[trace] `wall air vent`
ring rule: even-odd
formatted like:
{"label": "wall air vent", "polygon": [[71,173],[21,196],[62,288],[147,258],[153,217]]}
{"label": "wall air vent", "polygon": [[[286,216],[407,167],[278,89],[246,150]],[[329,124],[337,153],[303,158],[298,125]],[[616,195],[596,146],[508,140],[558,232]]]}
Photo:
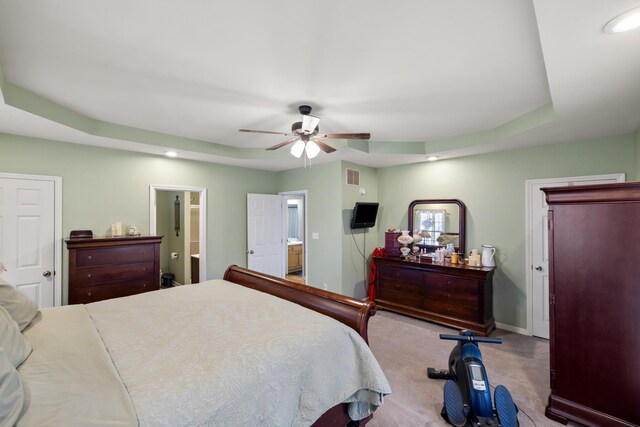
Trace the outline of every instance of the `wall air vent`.
{"label": "wall air vent", "polygon": [[349,185],[359,186],[360,185],[359,176],[359,172],[358,170],[348,169],[347,167],[346,172],[346,184]]}

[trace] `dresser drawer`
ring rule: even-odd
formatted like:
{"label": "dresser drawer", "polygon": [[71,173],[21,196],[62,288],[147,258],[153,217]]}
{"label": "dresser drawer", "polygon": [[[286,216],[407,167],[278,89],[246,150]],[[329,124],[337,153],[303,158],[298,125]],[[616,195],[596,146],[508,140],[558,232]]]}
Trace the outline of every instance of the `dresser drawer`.
{"label": "dresser drawer", "polygon": [[84,304],[114,298],[132,295],[159,289],[159,284],[154,284],[151,279],[137,279],[103,284],[83,287],[70,290],[69,299],[69,304]]}
{"label": "dresser drawer", "polygon": [[385,266],[380,267],[378,273],[381,279],[389,280],[393,281],[406,282],[421,283],[421,279],[422,273],[416,270],[393,266]]}
{"label": "dresser drawer", "polygon": [[426,298],[422,302],[422,307],[426,310],[433,313],[441,315],[475,322],[479,320],[478,318],[479,311],[477,307],[464,306],[459,304],[454,301],[447,302],[442,300]]}
{"label": "dresser drawer", "polygon": [[424,273],[423,278],[425,285],[425,297],[451,304],[458,304],[470,307],[477,307],[479,303],[478,293],[479,291],[479,284],[475,280],[430,273]]}
{"label": "dresser drawer", "polygon": [[134,245],[118,247],[111,247],[84,249],[77,250],[76,257],[76,268],[94,266],[127,263],[144,262],[153,261],[155,257],[154,244],[146,245]]}
{"label": "dresser drawer", "polygon": [[387,301],[410,306],[414,306],[421,303],[423,296],[422,286],[418,283],[401,281],[399,280],[387,280],[382,283],[384,284],[379,284],[376,294],[376,298],[382,299]]}
{"label": "dresser drawer", "polygon": [[129,280],[139,278],[148,278],[150,281],[154,276],[154,262],[143,262],[145,263],[115,265],[94,267],[79,268],[75,272],[75,277],[73,277],[73,284],[76,286],[87,286],[100,283],[117,281],[125,279]]}

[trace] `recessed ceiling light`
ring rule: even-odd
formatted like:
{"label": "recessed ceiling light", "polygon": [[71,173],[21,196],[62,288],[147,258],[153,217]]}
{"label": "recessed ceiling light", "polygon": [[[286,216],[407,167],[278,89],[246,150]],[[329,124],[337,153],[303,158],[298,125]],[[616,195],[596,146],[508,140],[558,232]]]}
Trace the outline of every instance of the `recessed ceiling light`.
{"label": "recessed ceiling light", "polygon": [[165,156],[173,158],[178,156],[178,153],[174,151],[166,151],[165,154]]}
{"label": "recessed ceiling light", "polygon": [[427,157],[427,160],[430,161],[435,161],[439,159],[439,157],[437,156],[431,156]]}
{"label": "recessed ceiling light", "polygon": [[640,27],[640,7],[636,7],[618,16],[607,23],[604,28],[604,31],[608,33],[618,33],[628,31]]}

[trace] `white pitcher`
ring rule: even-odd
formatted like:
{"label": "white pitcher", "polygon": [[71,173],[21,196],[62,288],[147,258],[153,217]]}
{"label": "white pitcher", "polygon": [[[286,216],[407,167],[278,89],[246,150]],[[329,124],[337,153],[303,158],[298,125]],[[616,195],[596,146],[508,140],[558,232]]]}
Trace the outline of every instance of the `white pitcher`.
{"label": "white pitcher", "polygon": [[482,266],[491,267],[495,267],[495,262],[494,257],[496,249],[493,246],[489,245],[481,245],[483,249],[482,252]]}

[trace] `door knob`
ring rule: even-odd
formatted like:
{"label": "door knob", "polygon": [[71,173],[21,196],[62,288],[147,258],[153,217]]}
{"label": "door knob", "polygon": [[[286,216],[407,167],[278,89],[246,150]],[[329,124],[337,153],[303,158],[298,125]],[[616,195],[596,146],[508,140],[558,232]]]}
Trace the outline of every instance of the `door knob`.
{"label": "door knob", "polygon": [[248,251],[247,250],[247,254],[254,254],[254,251],[252,250]]}
{"label": "door knob", "polygon": [[41,274],[45,277],[50,277],[52,275],[51,271],[46,271]]}
{"label": "door knob", "polygon": [[536,266],[535,269],[537,271],[541,271],[543,270],[542,266]]}

